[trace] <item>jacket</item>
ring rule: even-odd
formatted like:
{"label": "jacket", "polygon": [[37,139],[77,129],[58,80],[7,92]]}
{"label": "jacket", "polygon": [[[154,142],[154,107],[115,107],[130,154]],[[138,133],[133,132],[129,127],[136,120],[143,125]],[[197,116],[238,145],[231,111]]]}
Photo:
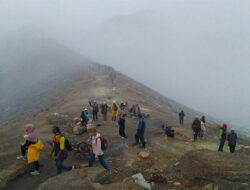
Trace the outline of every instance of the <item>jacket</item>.
{"label": "jacket", "polygon": [[146,128],[146,123],[144,119],[145,118],[141,118],[139,121],[137,129],[138,132],[143,131],[144,132]]}
{"label": "jacket", "polygon": [[27,153],[28,161],[29,164],[39,160],[41,150],[43,149],[44,145],[41,141],[42,140],[37,140],[39,141],[35,144],[33,144],[29,145],[28,150],[28,155]]}
{"label": "jacket", "polygon": [[201,123],[199,119],[195,119],[192,125],[192,128],[195,133],[199,133],[201,129]]}
{"label": "jacket", "polygon": [[95,156],[99,156],[104,154],[101,148],[101,141],[100,136],[102,136],[98,133],[97,133],[94,139],[91,141],[93,152],[95,155]]}
{"label": "jacket", "polygon": [[116,109],[115,111],[115,105],[117,108],[117,105],[113,103],[111,107],[111,111],[112,117],[116,117],[117,113]]}
{"label": "jacket", "polygon": [[226,133],[226,129],[225,128],[221,128],[219,132],[219,139],[226,139],[227,134]]}
{"label": "jacket", "polygon": [[228,141],[229,147],[230,145],[235,146],[237,142],[237,134],[234,132],[230,132],[232,133],[228,135],[228,139],[227,139]]}

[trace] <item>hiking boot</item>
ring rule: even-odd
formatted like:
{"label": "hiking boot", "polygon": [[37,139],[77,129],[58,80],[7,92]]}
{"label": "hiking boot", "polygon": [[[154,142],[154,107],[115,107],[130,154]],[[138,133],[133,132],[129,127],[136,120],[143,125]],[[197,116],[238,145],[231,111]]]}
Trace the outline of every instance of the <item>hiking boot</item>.
{"label": "hiking boot", "polygon": [[32,176],[38,176],[40,174],[39,171],[36,170],[30,173]]}
{"label": "hiking boot", "polygon": [[16,158],[16,159],[21,160],[25,160],[27,159],[23,156],[19,156],[17,157]]}

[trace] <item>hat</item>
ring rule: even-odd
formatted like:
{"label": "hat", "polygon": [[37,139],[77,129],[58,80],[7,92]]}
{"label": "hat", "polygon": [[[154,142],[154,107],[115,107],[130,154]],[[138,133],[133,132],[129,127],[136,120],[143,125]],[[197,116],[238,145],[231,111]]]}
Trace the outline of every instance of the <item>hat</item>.
{"label": "hat", "polygon": [[232,127],[231,131],[235,131],[234,127],[233,129]]}
{"label": "hat", "polygon": [[84,111],[88,111],[87,107],[86,109],[85,107]]}
{"label": "hat", "polygon": [[224,123],[222,126],[223,128],[227,128],[227,124]]}
{"label": "hat", "polygon": [[116,103],[116,100],[113,100],[113,103]]}

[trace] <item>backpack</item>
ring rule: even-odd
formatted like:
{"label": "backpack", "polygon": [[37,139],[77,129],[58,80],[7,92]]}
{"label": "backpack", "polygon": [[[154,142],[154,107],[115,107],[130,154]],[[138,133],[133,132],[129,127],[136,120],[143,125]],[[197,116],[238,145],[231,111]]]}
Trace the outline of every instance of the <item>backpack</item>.
{"label": "backpack", "polygon": [[117,111],[118,109],[117,105],[115,103],[114,105],[114,110]]}
{"label": "backpack", "polygon": [[108,146],[108,142],[107,139],[106,139],[102,136],[100,136],[101,144],[101,148],[103,151],[107,150]]}
{"label": "backpack", "polygon": [[72,146],[68,139],[65,138],[65,148],[69,151],[71,151],[72,150]]}

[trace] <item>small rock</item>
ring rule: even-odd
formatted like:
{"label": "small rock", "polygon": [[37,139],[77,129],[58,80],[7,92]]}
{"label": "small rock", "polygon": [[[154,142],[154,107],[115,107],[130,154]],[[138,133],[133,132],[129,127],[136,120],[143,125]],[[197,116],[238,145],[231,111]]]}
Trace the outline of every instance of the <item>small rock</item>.
{"label": "small rock", "polygon": [[250,149],[250,146],[246,146],[243,148],[247,149]]}
{"label": "small rock", "polygon": [[176,162],[174,166],[178,166],[179,164],[179,162],[177,162],[177,164]]}
{"label": "small rock", "polygon": [[208,184],[201,189],[203,190],[213,190],[213,185],[212,184]]}
{"label": "small rock", "polygon": [[145,159],[149,158],[149,153],[147,152],[140,152],[139,155],[141,158]]}
{"label": "small rock", "polygon": [[135,182],[136,183],[141,186],[145,188],[146,189],[151,190],[151,187],[149,183],[147,182],[146,181],[141,173],[140,173],[133,175],[132,178]]}
{"label": "small rock", "polygon": [[87,175],[87,173],[83,170],[79,170],[77,174],[77,177],[80,179],[84,179]]}
{"label": "small rock", "polygon": [[213,190],[219,190],[219,187],[217,186],[213,188],[215,189]]}
{"label": "small rock", "polygon": [[180,182],[179,182],[172,183],[176,186],[181,186],[181,183]]}
{"label": "small rock", "polygon": [[99,183],[94,183],[92,184],[95,189],[95,190],[99,190],[103,189],[103,186]]}

